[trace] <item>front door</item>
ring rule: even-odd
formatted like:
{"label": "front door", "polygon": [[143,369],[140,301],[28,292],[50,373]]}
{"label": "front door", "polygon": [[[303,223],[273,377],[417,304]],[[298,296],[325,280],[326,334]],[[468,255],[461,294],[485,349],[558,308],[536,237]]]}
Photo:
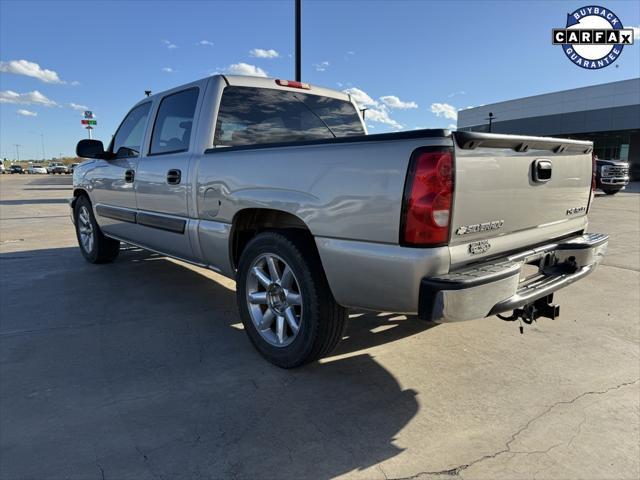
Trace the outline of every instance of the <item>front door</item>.
{"label": "front door", "polygon": [[139,243],[155,250],[188,260],[193,259],[193,252],[189,241],[188,228],[189,224],[188,199],[190,188],[189,167],[191,152],[192,129],[200,89],[196,86],[179,92],[169,94],[161,99],[154,122],[148,154],[141,158],[135,175],[135,186],[138,212],[137,216]]}
{"label": "front door", "polygon": [[150,110],[151,102],[147,102],[133,108],[125,118],[115,134],[108,151],[115,156],[109,160],[96,160],[97,166],[92,170],[90,182],[93,204],[97,220],[102,230],[106,233],[126,240],[135,238],[136,224],[136,197],[134,187],[134,181],[142,149],[143,139]]}

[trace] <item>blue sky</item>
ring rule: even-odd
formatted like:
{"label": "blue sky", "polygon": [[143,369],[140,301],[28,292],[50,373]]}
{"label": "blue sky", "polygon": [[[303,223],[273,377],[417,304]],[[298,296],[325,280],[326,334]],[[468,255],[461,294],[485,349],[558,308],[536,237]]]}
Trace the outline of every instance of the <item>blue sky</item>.
{"label": "blue sky", "polygon": [[[42,158],[42,139],[47,157],[73,154],[77,140],[86,136],[79,123],[85,105],[95,112],[98,122],[94,137],[107,141],[130,106],[142,98],[145,88],[156,92],[221,71],[251,71],[279,78],[293,78],[293,1],[149,1],[129,2],[0,0],[0,157],[15,158],[15,144],[21,144],[20,158]],[[632,78],[640,76],[640,43],[626,48],[615,65],[592,72],[569,63],[560,46],[551,45],[551,28],[564,27],[567,12],[594,2],[556,1],[535,2],[427,1],[371,1],[303,0],[303,81],[351,92],[369,104],[368,121],[371,133],[407,129],[454,126],[457,109],[536,94]],[[640,3],[633,0],[601,3],[617,14],[626,28],[640,25]]]}

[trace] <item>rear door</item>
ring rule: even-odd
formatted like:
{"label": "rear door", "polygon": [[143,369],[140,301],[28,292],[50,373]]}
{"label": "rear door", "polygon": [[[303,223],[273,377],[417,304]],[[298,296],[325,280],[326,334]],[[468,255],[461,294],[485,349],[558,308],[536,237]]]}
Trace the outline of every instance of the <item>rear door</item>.
{"label": "rear door", "polygon": [[450,241],[453,264],[472,262],[479,258],[498,254],[548,241],[583,229],[586,225],[586,217],[591,191],[592,169],[592,142],[547,138],[460,132],[455,132],[455,187]]}
{"label": "rear door", "polygon": [[138,241],[144,246],[185,259],[193,259],[188,232],[190,181],[189,165],[191,156],[190,147],[194,140],[193,129],[200,91],[200,87],[190,87],[167,95],[160,99],[154,116],[148,153],[140,159],[135,179],[135,188],[138,208],[137,221],[139,226]]}

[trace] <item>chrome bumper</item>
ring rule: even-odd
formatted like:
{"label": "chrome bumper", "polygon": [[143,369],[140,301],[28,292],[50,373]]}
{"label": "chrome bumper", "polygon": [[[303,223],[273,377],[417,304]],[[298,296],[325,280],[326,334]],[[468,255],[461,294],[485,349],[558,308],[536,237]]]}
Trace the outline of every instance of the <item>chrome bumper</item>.
{"label": "chrome bumper", "polygon": [[[437,322],[449,322],[469,320],[512,311],[567,286],[591,273],[602,260],[607,250],[608,236],[600,234],[585,234],[554,243],[545,245],[512,255],[508,258],[476,265],[442,276],[424,278],[421,283],[419,316],[426,320]],[[537,273],[526,278],[521,278],[525,264],[537,267]]]}
{"label": "chrome bumper", "polygon": [[623,177],[601,177],[600,179],[600,183],[604,185],[620,185],[620,184],[624,185],[628,184],[630,180],[630,176],[625,176]]}

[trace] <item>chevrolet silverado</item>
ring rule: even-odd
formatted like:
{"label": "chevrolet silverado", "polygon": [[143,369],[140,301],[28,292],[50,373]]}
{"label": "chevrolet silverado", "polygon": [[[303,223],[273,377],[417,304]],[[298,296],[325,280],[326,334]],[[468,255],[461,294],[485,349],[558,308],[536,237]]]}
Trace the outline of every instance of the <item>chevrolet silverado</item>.
{"label": "chevrolet silverado", "polygon": [[259,352],[275,365],[291,368],[329,354],[342,338],[349,307],[414,314],[427,321],[446,322],[476,319],[497,315],[506,320],[532,321],[539,317],[557,317],[560,308],[552,303],[552,293],[591,273],[605,254],[608,236],[586,232],[587,214],[593,196],[592,143],[573,140],[451,131],[438,129],[368,135],[358,108],[348,94],[299,82],[251,77],[216,75],[141,99],[124,118],[107,148],[98,140],[81,140],[76,155],[89,159],[74,169],[71,209],[81,253],[92,264],[114,261],[122,241],[209,269],[236,280],[238,308],[247,335]]}

